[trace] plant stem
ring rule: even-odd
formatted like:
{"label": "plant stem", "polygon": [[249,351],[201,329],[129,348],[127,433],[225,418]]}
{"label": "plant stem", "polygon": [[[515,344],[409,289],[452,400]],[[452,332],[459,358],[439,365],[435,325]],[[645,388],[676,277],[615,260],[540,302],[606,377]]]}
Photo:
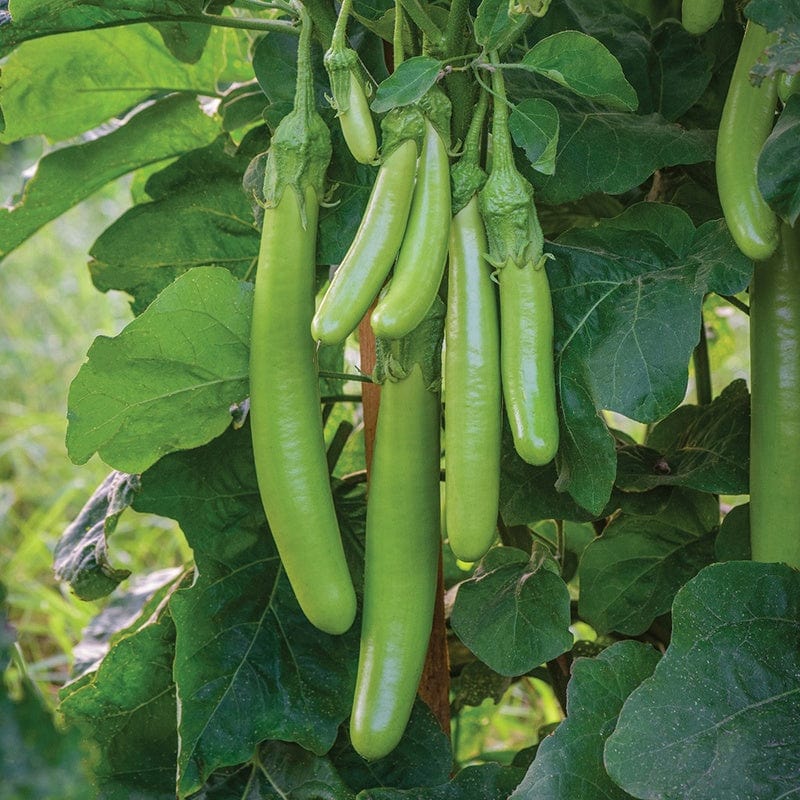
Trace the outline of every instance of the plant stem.
{"label": "plant stem", "polygon": [[452,0],[450,7],[447,24],[444,36],[444,53],[446,58],[462,55],[465,51],[469,36],[467,24],[469,5],[469,0]]}
{"label": "plant stem", "polygon": [[164,21],[205,24],[213,26],[247,30],[286,33],[299,36],[298,28],[292,23],[280,20],[256,19],[251,18],[231,17],[207,14],[197,17],[188,17],[165,15],[159,15],[153,19],[146,19],[135,20],[135,22],[154,21]]}
{"label": "plant stem", "polygon": [[467,133],[464,142],[462,157],[462,161],[467,163],[480,164],[481,143],[484,123],[488,109],[488,94],[484,91],[480,91],[478,102],[474,109]]}
{"label": "plant stem", "polygon": [[296,10],[287,2],[280,0],[236,0],[234,6],[242,8],[249,8],[255,10],[279,10],[290,14],[296,17]]}
{"label": "plant stem", "polygon": [[704,322],[701,317],[700,334],[699,341],[693,352],[693,361],[695,373],[696,394],[698,405],[709,405],[712,401],[713,395],[710,364],[706,331]]}
{"label": "plant stem", "polygon": [[342,50],[346,49],[346,30],[347,24],[351,11],[353,0],[342,0],[342,2],[332,36],[331,44],[331,48],[335,50]]}
{"label": "plant stem", "polygon": [[320,398],[323,404],[333,404],[342,402],[347,403],[355,403],[357,404],[362,402],[362,398],[360,395],[340,394],[335,394],[333,395],[325,395]]}
{"label": "plant stem", "polygon": [[404,58],[403,32],[404,16],[403,9],[400,0],[395,0],[395,15],[393,31],[393,70],[396,70],[399,65],[403,62]]}
{"label": "plant stem", "polygon": [[513,150],[508,125],[508,104],[503,73],[497,66],[499,62],[497,52],[493,51],[491,55],[491,62],[494,68],[491,75],[492,89],[494,96],[492,131],[492,156],[493,170],[514,170]]}
{"label": "plant stem", "polygon": [[323,48],[327,50],[330,46],[337,21],[337,17],[332,5],[324,0],[303,0],[303,4],[311,17],[314,25],[316,35]]}
{"label": "plant stem", "polygon": [[722,298],[738,309],[744,313],[749,316],[750,312],[750,307],[745,303],[738,298],[734,296],[728,295],[721,295]]}
{"label": "plant stem", "polygon": [[560,519],[556,519],[554,522],[556,529],[556,560],[561,571],[563,571],[563,567],[566,549],[566,545],[564,527],[564,521]]}
{"label": "plant stem", "polygon": [[348,381],[356,381],[366,383],[373,383],[374,381],[370,376],[357,373],[346,373],[324,370],[319,370],[318,374],[320,378],[334,379]]}
{"label": "plant stem", "polygon": [[294,103],[294,108],[302,111],[309,118],[316,113],[316,104],[313,86],[313,70],[311,62],[311,40],[313,25],[312,18],[304,5],[300,7],[301,28],[297,56],[297,79]]}
{"label": "plant stem", "polygon": [[407,14],[416,27],[419,28],[428,39],[432,48],[436,51],[441,51],[444,42],[443,35],[441,31],[422,5],[418,0],[398,0]]}
{"label": "plant stem", "polygon": [[[474,94],[474,84],[468,72],[453,72],[445,77],[445,84],[452,103],[451,129],[454,140],[458,140],[464,137],[468,127]],[[467,24],[469,5],[469,0],[452,0],[444,37],[444,56],[448,59],[464,55],[469,40],[469,29]]]}

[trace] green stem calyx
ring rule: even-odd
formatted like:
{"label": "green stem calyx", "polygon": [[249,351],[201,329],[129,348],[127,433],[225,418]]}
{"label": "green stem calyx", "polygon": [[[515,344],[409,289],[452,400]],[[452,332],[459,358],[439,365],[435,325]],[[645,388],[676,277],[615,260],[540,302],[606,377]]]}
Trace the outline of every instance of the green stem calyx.
{"label": "green stem calyx", "polygon": [[519,172],[514,163],[513,150],[508,125],[508,109],[504,81],[501,70],[495,69],[492,74],[492,88],[495,95],[492,125],[492,169],[484,187],[479,193],[479,204],[486,227],[490,253],[488,259],[497,270],[511,264],[521,268],[531,262],[538,269],[544,264],[543,248],[544,242],[541,228],[533,201],[533,187]]}
{"label": "green stem calyx", "polygon": [[399,381],[411,374],[415,364],[420,366],[426,387],[432,392],[438,392],[441,384],[441,351],[444,332],[445,304],[437,297],[421,323],[408,335],[400,339],[392,339],[376,338],[376,364],[373,380],[380,385],[386,381]]}
{"label": "green stem calyx", "polygon": [[311,45],[312,25],[310,17],[304,7],[300,6],[300,14],[302,25],[298,50],[296,90],[293,109],[278,125],[272,137],[265,170],[264,187],[264,205],[269,208],[276,207],[280,201],[286,188],[291,188],[297,195],[304,224],[306,220],[305,205],[306,189],[312,189],[320,199],[324,193],[325,175],[332,153],[329,129],[316,109],[311,62]]}

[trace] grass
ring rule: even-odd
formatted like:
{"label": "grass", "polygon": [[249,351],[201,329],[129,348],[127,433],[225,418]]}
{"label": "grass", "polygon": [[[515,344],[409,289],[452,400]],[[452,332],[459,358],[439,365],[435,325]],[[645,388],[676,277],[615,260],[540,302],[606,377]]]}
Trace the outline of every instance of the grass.
{"label": "grass", "polygon": [[[0,270],[0,295],[4,299],[0,322],[0,542],[0,578],[8,590],[7,606],[30,674],[50,696],[68,677],[72,648],[91,617],[103,606],[103,602],[82,603],[55,579],[52,572],[52,552],[57,539],[110,469],[97,458],[78,468],[69,461],[64,444],[68,387],[96,335],[115,335],[132,317],[125,297],[113,294],[103,295],[92,286],[86,264],[88,251],[96,236],[130,204],[128,186],[123,182],[110,186],[49,225],[5,259]],[[172,524],[126,511],[111,541],[110,553],[113,565],[139,571],[181,563],[191,554]],[[24,147],[0,148],[0,179],[4,195],[19,189],[21,171],[37,156],[37,146],[26,142]]]}

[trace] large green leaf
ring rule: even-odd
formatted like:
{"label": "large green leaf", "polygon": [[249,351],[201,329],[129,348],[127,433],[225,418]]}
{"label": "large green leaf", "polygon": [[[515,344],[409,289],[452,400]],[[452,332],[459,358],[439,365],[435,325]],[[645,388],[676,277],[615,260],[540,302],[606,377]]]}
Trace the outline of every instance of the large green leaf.
{"label": "large green leaf", "polygon": [[547,15],[530,30],[529,40],[538,41],[560,31],[579,30],[599,41],[620,63],[626,79],[634,88],[638,101],[638,113],[644,115],[657,113],[669,121],[674,121],[700,98],[711,77],[709,59],[697,37],[689,35],[676,20],[667,20],[653,28],[646,18],[632,9],[633,3],[622,0],[605,0],[601,3],[587,3],[582,0],[563,0],[551,7]]}
{"label": "large green leaf", "polygon": [[214,96],[220,84],[253,77],[251,72],[239,60],[232,60],[228,51],[239,33],[215,28],[201,59],[196,64],[188,65],[177,61],[162,43],[157,33],[148,26],[133,26],[64,34],[56,39],[41,39],[21,44],[9,57],[3,68],[3,84],[0,99],[5,113],[6,129],[0,136],[0,142],[10,142],[41,133],[54,141],[71,138],[97,126],[115,116],[124,114],[148,98],[168,92],[184,92]]}
{"label": "large green leaf", "polygon": [[108,558],[107,537],[115,530],[119,517],[131,503],[138,486],[138,477],[112,471],[95,491],[76,517],[65,530],[57,542],[54,554],[54,570],[56,578],[68,582],[77,596],[84,600],[94,600],[109,594],[129,575],[131,571],[114,569]]}
{"label": "large green leaf", "polygon": [[752,68],[752,74],[758,77],[765,77],[783,70],[795,73],[800,65],[800,8],[795,0],[752,0],[746,7],[746,16],[751,20],[760,24],[768,30],[776,33],[776,41],[771,45],[763,58]]}
{"label": "large green leaf", "polygon": [[247,397],[250,317],[252,304],[252,286],[236,280],[226,269],[206,267],[184,274],[163,292],[142,315],[131,322],[116,338],[98,337],[89,350],[88,358],[71,384],[68,403],[67,449],[74,463],[84,463],[96,451],[109,465],[132,474],[143,471],[166,453],[203,444],[217,436],[231,423],[231,406]]}
{"label": "large green leaf", "polygon": [[470,765],[459,771],[449,783],[429,788],[400,789],[388,788],[364,790],[358,794],[357,800],[478,800],[506,800],[522,776],[522,769],[515,767],[504,767],[497,764]]}
{"label": "large green leaf", "polygon": [[185,151],[209,143],[220,130],[213,119],[201,111],[194,97],[176,95],[147,107],[118,129],[102,137],[49,153],[38,164],[35,176],[25,184],[23,195],[12,207],[0,208],[0,260],[47,222],[57,217],[107,183],[138,168],[179,155]]}
{"label": "large green leaf", "polygon": [[587,229],[574,229],[561,236],[549,249],[554,257],[547,265],[554,304],[557,377],[562,413],[562,440],[559,456],[559,484],[583,507],[598,515],[609,499],[616,469],[615,444],[597,413],[606,408],[645,423],[663,418],[681,402],[685,393],[690,357],[699,335],[704,292],[721,287],[743,289],[752,264],[740,254],[725,230],[714,221],[696,230],[687,215],[675,207],[652,203],[633,206],[617,217]]}
{"label": "large green leaf", "polygon": [[764,144],[758,163],[758,186],[763,196],[775,211],[791,225],[795,225],[800,215],[800,164],[797,158],[797,143],[800,136],[800,95],[796,94],[789,98],[772,132]]}
{"label": "large green leaf", "polygon": [[587,511],[579,506],[566,491],[558,492],[555,487],[558,477],[554,463],[539,467],[529,465],[519,457],[513,444],[510,431],[506,429],[503,441],[501,462],[500,513],[505,524],[511,526],[531,523],[544,519],[587,521],[599,516]]}
{"label": "large green leaf", "polygon": [[273,741],[259,746],[256,759],[235,770],[224,770],[211,776],[203,789],[191,796],[190,800],[231,800],[235,798],[243,800],[285,800],[289,798],[324,798],[328,800],[354,800],[355,794],[345,785],[328,758],[318,756],[292,743]]}
{"label": "large green leaf", "polygon": [[553,34],[537,42],[524,56],[520,65],[544,76],[577,94],[618,110],[631,111],[638,107],[638,99],[633,88],[626,79],[619,62],[598,40],[582,32],[571,30]]}
{"label": "large green leaf", "polygon": [[176,721],[177,711],[172,669],[175,641],[175,628],[169,615],[163,609],[135,631],[116,640],[96,672],[83,677],[75,686],[67,685],[62,691],[61,713],[96,747],[98,755],[93,771],[101,800],[168,800],[175,797],[175,778],[177,747]]}
{"label": "large green leaf", "polygon": [[132,577],[128,583],[114,592],[100,612],[94,616],[83,630],[80,641],[72,648],[73,663],[71,676],[73,681],[72,686],[76,687],[81,679],[91,678],[91,674],[97,670],[114,640],[125,634],[134,632],[143,626],[173,592],[191,578],[190,570],[178,567],[157,570]]}
{"label": "large green leaf", "polygon": [[650,433],[645,445],[631,445],[619,448],[616,487],[628,491],[645,491],[660,485],[682,486],[716,494],[746,494],[749,490],[749,440],[750,398],[744,380],[737,380],[726,388],[711,404],[705,406],[683,405],[655,426]]}
{"label": "large green leaf", "polygon": [[482,0],[478,8],[474,25],[474,33],[476,41],[488,51],[496,48],[508,34],[521,27],[525,22],[525,15],[510,14],[510,6],[507,0]]}
{"label": "large green leaf", "polygon": [[562,654],[571,647],[574,639],[570,630],[570,601],[569,592],[554,563],[545,553],[537,550],[532,555],[511,547],[492,548],[482,560],[472,577],[460,584],[451,615],[451,626],[461,641],[485,663],[498,673],[509,676],[522,675],[537,666]]}
{"label": "large green leaf", "polygon": [[640,683],[651,675],[659,659],[658,652],[648,645],[633,641],[623,641],[609,647],[594,658],[579,658],[574,661],[567,690],[567,715],[553,735],[546,737],[540,744],[534,761],[523,780],[509,800],[627,800],[631,797],[611,781],[603,765],[603,748],[615,725],[624,701]]}
{"label": "large green leaf", "polygon": [[537,97],[553,104],[559,112],[560,127],[555,172],[552,177],[530,169],[525,173],[534,185],[537,200],[549,204],[569,202],[595,192],[619,194],[641,185],[655,170],[677,164],[691,164],[714,159],[715,136],[712,131],[689,130],[668,121],[657,112],[645,115],[611,111],[602,105],[577,96],[538,77],[527,76],[514,78],[510,88],[515,99],[521,101]]}
{"label": "large green leaf", "polygon": [[797,795],[800,750],[800,574],[784,565],[732,561],[707,567],[677,594],[673,608],[673,630],[671,643],[651,678],[644,681],[624,703],[616,728],[605,747],[605,764],[613,780],[636,797],[648,800],[719,800],[724,797],[769,800]]}
{"label": "large green leaf", "polygon": [[[0,27],[0,56],[5,55],[21,43],[28,40],[62,33],[127,24],[137,20],[143,21],[173,18],[196,18],[201,13],[204,3],[200,0],[94,0],[13,0],[11,4],[11,20]],[[202,26],[206,40],[209,32],[208,26]],[[175,35],[173,31],[166,31],[165,39]],[[180,48],[171,48],[178,56]],[[194,55],[195,49],[191,48],[189,52]]]}
{"label": "large green leaf", "polygon": [[224,267],[237,277],[244,278],[253,273],[259,250],[260,234],[254,223],[249,201],[242,188],[242,177],[249,161],[246,154],[229,154],[227,137],[221,137],[210,145],[190,152],[149,178],[144,188],[152,202],[138,204],[125,213],[101,234],[90,249],[90,269],[95,286],[101,290],[121,290],[133,296],[133,311],[140,314],[165,286],[190,269],[205,265]]}
{"label": "large green leaf", "polygon": [[142,474],[142,488],[134,508],[177,519],[193,549],[197,567],[195,584],[174,594],[170,606],[178,630],[174,674],[180,706],[179,794],[183,797],[199,790],[214,770],[247,762],[258,743],[270,739],[293,741],[320,755],[333,745],[339,725],[349,713],[354,683],[358,632],[354,629],[343,637],[328,636],[312,626],[302,614],[281,566],[277,551],[267,529],[255,477],[249,427],[228,432],[205,447],[168,456]]}
{"label": "large green leaf", "polygon": [[714,541],[719,525],[719,504],[713,495],[687,490],[675,490],[665,508],[657,508],[655,514],[622,512],[607,526],[602,535],[584,550],[579,566],[580,592],[579,614],[599,632],[617,631],[635,636],[647,630],[655,618],[669,610],[676,592],[689,579],[714,560]]}

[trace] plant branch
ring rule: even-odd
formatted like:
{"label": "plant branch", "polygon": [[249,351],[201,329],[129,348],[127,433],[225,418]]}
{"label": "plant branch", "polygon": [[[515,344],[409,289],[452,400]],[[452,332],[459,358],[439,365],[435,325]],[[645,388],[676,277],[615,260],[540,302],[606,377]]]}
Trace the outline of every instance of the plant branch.
{"label": "plant branch", "polygon": [[405,12],[414,24],[428,39],[432,48],[436,51],[441,51],[444,43],[444,38],[442,32],[418,0],[399,0]]}
{"label": "plant branch", "polygon": [[749,316],[750,314],[750,307],[745,303],[738,298],[734,296],[728,295],[719,295],[729,303],[744,313]]}
{"label": "plant branch", "polygon": [[695,380],[697,400],[699,405],[707,405],[712,402],[713,396],[711,373],[706,330],[704,322],[701,317],[700,334],[700,338],[693,352],[693,361],[695,373]]}

